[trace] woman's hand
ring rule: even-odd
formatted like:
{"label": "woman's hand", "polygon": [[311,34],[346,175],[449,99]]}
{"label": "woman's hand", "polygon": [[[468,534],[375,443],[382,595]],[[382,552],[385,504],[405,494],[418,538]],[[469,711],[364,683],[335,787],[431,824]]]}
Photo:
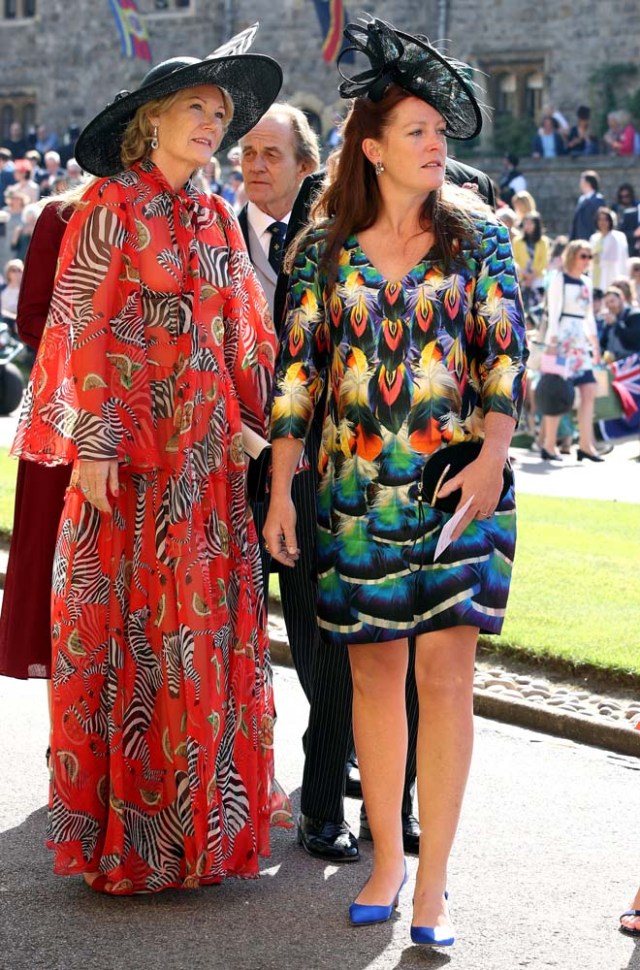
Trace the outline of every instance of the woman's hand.
{"label": "woman's hand", "polygon": [[104,461],[93,461],[79,460],[78,465],[78,484],[87,501],[100,511],[111,514],[111,507],[107,494],[107,488],[112,496],[116,496],[118,492],[118,460]]}
{"label": "woman's hand", "polygon": [[472,497],[469,507],[457,526],[452,536],[452,542],[459,538],[473,519],[484,520],[490,518],[499,503],[503,485],[503,475],[504,461],[501,456],[497,457],[485,454],[485,448],[476,460],[468,464],[459,474],[445,482],[438,491],[438,497],[445,497],[459,489],[463,490],[456,511]]}
{"label": "woman's hand", "polygon": [[503,484],[503,469],[508,456],[508,450],[516,424],[514,418],[505,414],[490,411],[485,416],[485,436],[483,445],[478,458],[465,467],[459,474],[448,481],[437,491],[442,498],[461,488],[462,495],[457,507],[460,508],[472,497],[469,508],[457,526],[452,537],[455,542],[474,518],[487,519],[493,514],[500,500]]}
{"label": "woman's hand", "polygon": [[267,517],[263,529],[264,548],[275,559],[282,564],[290,567],[294,566],[299,557],[299,551],[296,536],[296,511],[290,495],[276,496],[272,495],[270,502]]}

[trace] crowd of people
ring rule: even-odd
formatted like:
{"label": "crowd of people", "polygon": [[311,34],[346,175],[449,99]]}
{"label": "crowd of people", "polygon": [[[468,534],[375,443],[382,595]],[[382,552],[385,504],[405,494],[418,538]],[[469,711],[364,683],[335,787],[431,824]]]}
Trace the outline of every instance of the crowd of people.
{"label": "crowd of people", "polygon": [[[533,349],[529,364],[530,375],[523,424],[534,438],[543,460],[558,462],[570,452],[573,441],[577,440],[577,458],[599,462],[612,446],[612,439],[636,431],[637,403],[630,404],[618,423],[604,428],[605,443],[597,443],[594,437],[594,418],[597,396],[618,397],[602,367],[640,353],[640,207],[633,184],[625,182],[618,187],[614,201],[609,206],[600,190],[600,177],[592,168],[580,173],[580,193],[568,232],[551,238],[545,233],[543,218],[517,167],[519,160],[510,155],[505,161],[505,175],[496,189],[499,198],[496,216],[509,228]],[[571,416],[576,411],[577,429]]]}
{"label": "crowd of people", "polygon": [[611,111],[607,114],[607,128],[600,138],[592,127],[590,107],[581,104],[577,109],[575,122],[572,126],[562,113],[552,107],[544,107],[539,127],[534,137],[531,154],[533,158],[553,158],[565,155],[577,157],[605,154],[624,156],[640,155],[640,131],[634,125],[630,113],[623,109]]}
{"label": "crowd of people", "polygon": [[[483,120],[467,68],[418,38],[375,19],[347,26],[346,37],[373,69],[339,84],[349,108],[327,171],[321,170],[318,140],[301,111],[276,101],[283,74],[271,57],[247,53],[256,29],[245,31],[207,59],[176,58],[152,68],[138,89],[116,99],[93,119],[74,144],[71,159],[91,177],[42,201],[22,255],[8,270],[6,309],[37,355],[14,447],[20,462],[14,530],[0,624],[0,674],[51,680],[50,807],[47,839],[59,875],[83,874],[91,890],[119,895],[201,886],[259,874],[259,856],[269,853],[269,825],[292,824],[274,773],[274,716],[264,586],[277,566],[292,657],[310,704],[297,837],[307,853],[333,863],[358,861],[358,841],[344,819],[344,794],[363,797],[360,837],[373,841],[373,869],[347,913],[353,926],[389,921],[408,878],[405,854],[418,854],[411,937],[414,944],[449,948],[456,941],[448,901],[447,865],[461,810],[473,745],[473,673],[478,633],[500,633],[506,610],[516,538],[516,501],[508,450],[527,398],[527,322],[546,304],[545,356],[571,363],[562,380],[580,388],[578,457],[601,460],[593,435],[594,365],[628,347],[638,290],[638,276],[608,281],[599,327],[587,264],[597,251],[601,275],[619,258],[614,211],[598,203],[588,238],[548,240],[536,203],[520,184],[509,209],[486,174],[447,158],[447,140],[476,138]],[[270,438],[273,457],[268,490],[249,488],[252,449]],[[40,184],[34,171],[6,186],[10,207]],[[543,427],[540,453],[555,461],[557,428]],[[18,206],[9,216],[13,247],[27,224]],[[25,570],[31,577],[28,635],[22,617]],[[585,172],[582,205],[598,192],[594,173]],[[215,154],[225,152],[232,169],[224,181]],[[420,818],[412,814],[416,783]]]}

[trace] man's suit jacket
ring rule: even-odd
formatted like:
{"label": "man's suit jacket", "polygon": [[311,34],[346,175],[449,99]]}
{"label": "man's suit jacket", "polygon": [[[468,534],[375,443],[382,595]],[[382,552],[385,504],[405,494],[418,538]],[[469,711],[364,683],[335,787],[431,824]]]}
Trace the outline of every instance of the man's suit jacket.
{"label": "man's suit jacket", "polygon": [[[325,176],[324,171],[319,171],[306,177],[302,183],[291,212],[285,242],[285,250],[308,221],[310,209],[314,198],[321,189]],[[446,164],[446,179],[460,186],[468,182],[478,186],[479,194],[487,204],[494,208],[496,204],[495,190],[491,179],[479,169],[449,158]],[[280,333],[285,307],[289,278],[286,273],[280,272],[278,279],[274,299],[274,320],[277,332]]]}
{"label": "man's suit jacket", "polygon": [[598,208],[606,204],[603,195],[597,192],[581,200],[577,206],[574,214],[571,232],[571,240],[583,239],[589,241],[590,237],[596,230],[595,216]]}
{"label": "man's suit jacket", "polygon": [[278,277],[268,260],[257,236],[249,223],[246,204],[238,213],[238,219],[253,267],[265,293],[273,319],[276,319],[274,312],[274,299]]}

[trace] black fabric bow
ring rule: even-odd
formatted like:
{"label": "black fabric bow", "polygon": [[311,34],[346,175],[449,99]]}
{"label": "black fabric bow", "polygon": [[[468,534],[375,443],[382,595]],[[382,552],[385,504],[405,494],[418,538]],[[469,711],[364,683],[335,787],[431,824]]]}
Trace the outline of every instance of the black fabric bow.
{"label": "black fabric bow", "polygon": [[[343,98],[367,97],[374,102],[380,101],[391,84],[395,84],[434,107],[445,119],[448,137],[464,140],[475,137],[482,128],[482,116],[479,104],[472,89],[475,83],[468,78],[473,69],[468,65],[447,57],[439,51],[424,36],[405,34],[383,20],[374,19],[346,25],[344,34],[350,45],[343,50],[338,60],[338,70],[342,79],[338,91]],[[347,52],[363,53],[369,61],[371,68],[349,78],[341,71],[340,62]]]}
{"label": "black fabric bow", "polygon": [[[339,87],[340,95],[345,98],[367,96],[373,101],[380,101],[390,84],[399,83],[402,87],[403,67],[401,63],[405,48],[400,39],[390,26],[383,21],[375,19],[365,26],[349,23],[344,30],[344,35],[351,46],[342,52],[338,60],[338,69],[343,80]],[[371,69],[349,78],[340,70],[340,60],[348,51],[365,53],[371,64]]]}

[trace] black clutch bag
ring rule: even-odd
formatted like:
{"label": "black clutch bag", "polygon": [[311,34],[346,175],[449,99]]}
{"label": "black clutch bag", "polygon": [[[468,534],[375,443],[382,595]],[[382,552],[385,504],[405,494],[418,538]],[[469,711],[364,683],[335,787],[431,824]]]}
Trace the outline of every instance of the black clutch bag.
{"label": "black clutch bag", "polygon": [[[418,487],[418,499],[446,513],[454,513],[461,497],[461,489],[458,489],[446,497],[438,498],[433,503],[433,497],[444,483],[455,476],[478,457],[484,442],[475,440],[462,442],[439,449],[428,458],[421,472]],[[501,500],[514,482],[512,466],[506,461],[503,471],[503,488],[501,494]]]}
{"label": "black clutch bag", "polygon": [[271,448],[264,448],[256,458],[249,458],[247,473],[247,489],[248,497],[251,503],[264,502],[265,498],[266,486],[271,464]]}

